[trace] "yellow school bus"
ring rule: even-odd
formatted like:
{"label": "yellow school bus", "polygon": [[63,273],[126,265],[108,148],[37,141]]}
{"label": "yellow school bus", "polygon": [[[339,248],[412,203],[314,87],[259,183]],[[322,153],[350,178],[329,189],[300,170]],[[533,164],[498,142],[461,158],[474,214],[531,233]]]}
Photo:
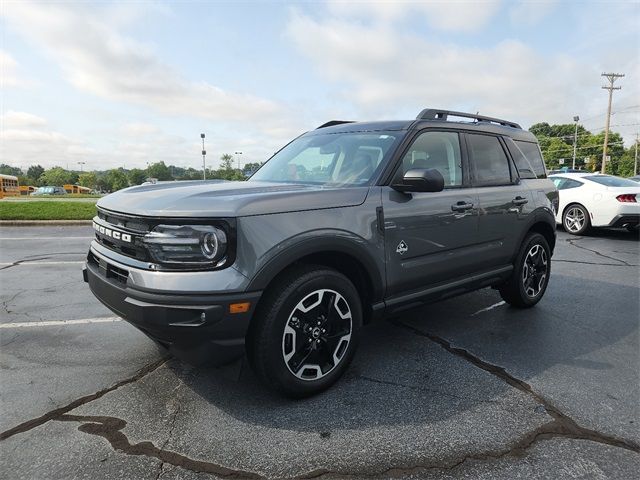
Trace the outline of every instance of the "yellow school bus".
{"label": "yellow school bus", "polygon": [[15,176],[0,174],[0,198],[7,196],[19,196],[20,192],[18,178]]}
{"label": "yellow school bus", "polygon": [[25,196],[29,195],[36,190],[36,187],[35,186],[31,186],[21,185],[19,187],[20,195]]}
{"label": "yellow school bus", "polygon": [[62,186],[68,194],[87,194],[91,193],[91,189],[90,188],[77,185],[66,184]]}

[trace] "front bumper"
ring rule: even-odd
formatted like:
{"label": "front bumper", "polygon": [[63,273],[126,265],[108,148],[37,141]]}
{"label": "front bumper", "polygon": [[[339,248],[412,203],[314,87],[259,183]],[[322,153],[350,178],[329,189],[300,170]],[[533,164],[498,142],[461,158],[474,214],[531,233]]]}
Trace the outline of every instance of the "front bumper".
{"label": "front bumper", "polygon": [[[191,294],[140,290],[133,287],[128,279],[129,267],[115,262],[103,255],[97,256],[92,249],[83,270],[83,276],[95,296],[108,308],[151,338],[166,347],[177,357],[189,363],[198,364],[209,362],[220,364],[228,362],[242,355],[244,351],[244,341],[250,321],[262,292],[239,293]],[[229,304],[250,301],[250,309],[245,313],[229,313]],[[170,277],[172,272],[166,272]]]}

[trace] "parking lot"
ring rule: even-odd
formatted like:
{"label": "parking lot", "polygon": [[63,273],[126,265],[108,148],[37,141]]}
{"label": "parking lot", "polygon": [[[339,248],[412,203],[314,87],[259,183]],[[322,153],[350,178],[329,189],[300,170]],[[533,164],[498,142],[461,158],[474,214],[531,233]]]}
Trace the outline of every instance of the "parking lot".
{"label": "parking lot", "polygon": [[130,479],[411,477],[416,478],[635,478],[640,470],[639,354],[640,257],[638,235],[622,231],[600,231],[586,237],[573,237],[559,231],[549,290],[540,304],[529,311],[506,307],[495,290],[487,289],[409,312],[366,327],[357,357],[344,378],[328,391],[311,399],[292,401],[275,396],[257,382],[243,360],[222,368],[192,368],[169,357],[146,337],[98,303],[82,280],[81,268],[91,237],[91,227],[4,227],[0,229],[1,370],[0,471],[3,479],[114,478]]}

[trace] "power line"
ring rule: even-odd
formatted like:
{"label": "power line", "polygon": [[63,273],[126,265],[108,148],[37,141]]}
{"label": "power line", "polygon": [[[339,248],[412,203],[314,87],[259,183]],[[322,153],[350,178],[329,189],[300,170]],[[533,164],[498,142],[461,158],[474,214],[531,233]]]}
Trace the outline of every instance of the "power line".
{"label": "power line", "polygon": [[622,78],[626,75],[615,73],[602,73],[601,76],[606,78],[609,82],[609,85],[603,86],[602,88],[608,91],[608,105],[606,121],[604,143],[603,148],[601,173],[605,174],[605,166],[607,154],[608,140],[609,133],[611,112],[613,91],[622,89],[620,86],[614,87],[615,82],[618,78]]}

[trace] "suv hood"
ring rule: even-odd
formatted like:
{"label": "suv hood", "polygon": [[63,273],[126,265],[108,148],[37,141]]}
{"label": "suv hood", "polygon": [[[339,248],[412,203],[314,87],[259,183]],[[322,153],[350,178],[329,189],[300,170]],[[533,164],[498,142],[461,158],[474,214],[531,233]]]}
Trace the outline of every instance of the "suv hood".
{"label": "suv hood", "polygon": [[318,209],[354,206],[362,204],[366,198],[369,187],[343,187],[339,188],[296,184],[257,182],[193,181],[175,181],[127,188],[116,192],[100,199],[96,205],[102,208],[116,212],[144,216],[185,217],[236,217]]}

